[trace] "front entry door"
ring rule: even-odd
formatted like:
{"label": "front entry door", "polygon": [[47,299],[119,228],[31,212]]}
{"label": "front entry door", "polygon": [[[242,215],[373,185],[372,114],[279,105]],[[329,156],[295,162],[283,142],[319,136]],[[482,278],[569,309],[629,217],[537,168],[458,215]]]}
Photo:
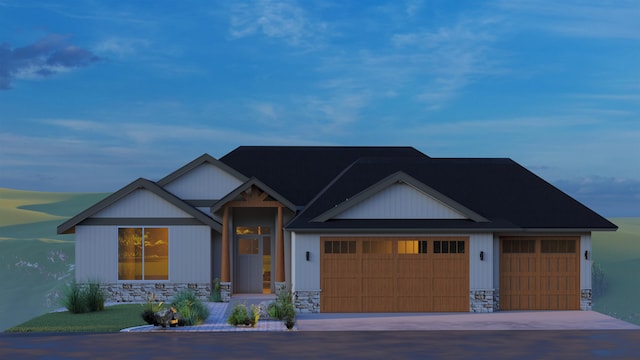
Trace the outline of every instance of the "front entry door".
{"label": "front entry door", "polygon": [[238,293],[271,293],[271,236],[266,234],[236,234],[237,252],[237,270],[235,291]]}

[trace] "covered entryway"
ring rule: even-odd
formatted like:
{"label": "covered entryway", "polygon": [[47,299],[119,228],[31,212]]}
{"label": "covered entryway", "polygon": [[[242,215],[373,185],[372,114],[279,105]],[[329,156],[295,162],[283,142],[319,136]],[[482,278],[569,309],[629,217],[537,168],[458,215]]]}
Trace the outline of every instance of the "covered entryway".
{"label": "covered entryway", "polygon": [[502,237],[500,243],[500,310],[580,310],[580,260],[579,255],[580,241],[578,237]]}
{"label": "covered entryway", "polygon": [[321,237],[321,291],[320,308],[321,312],[440,312],[469,311],[469,272],[468,237]]}

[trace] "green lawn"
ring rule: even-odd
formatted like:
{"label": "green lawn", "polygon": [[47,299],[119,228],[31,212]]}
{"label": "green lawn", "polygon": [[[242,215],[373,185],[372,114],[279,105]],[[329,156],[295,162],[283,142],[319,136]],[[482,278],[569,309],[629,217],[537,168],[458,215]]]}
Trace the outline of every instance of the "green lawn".
{"label": "green lawn", "polygon": [[143,325],[147,323],[141,318],[142,308],[141,304],[128,304],[106,307],[103,311],[79,314],[74,314],[67,311],[63,312],[48,313],[37,317],[17,326],[8,329],[7,332],[117,332],[125,328]]}

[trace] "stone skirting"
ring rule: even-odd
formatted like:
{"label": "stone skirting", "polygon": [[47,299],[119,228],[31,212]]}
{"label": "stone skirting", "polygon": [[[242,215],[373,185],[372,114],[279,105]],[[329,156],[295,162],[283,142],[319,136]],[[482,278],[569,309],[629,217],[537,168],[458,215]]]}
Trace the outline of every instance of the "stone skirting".
{"label": "stone skirting", "polygon": [[316,291],[295,291],[293,294],[293,298],[294,306],[299,312],[304,313],[320,313],[320,291],[318,290]]}
{"label": "stone skirting", "polygon": [[490,313],[498,310],[499,306],[499,298],[498,291],[493,289],[486,289],[482,290],[470,290],[470,312],[475,312]]}
{"label": "stone skirting", "polygon": [[586,311],[592,310],[592,289],[581,289],[581,295],[580,304],[581,310]]}
{"label": "stone skirting", "polygon": [[156,301],[169,301],[174,295],[180,291],[189,289],[194,291],[199,298],[207,302],[211,293],[211,287],[209,283],[111,283],[109,284],[100,284],[101,289],[103,290],[107,301],[118,302],[145,302],[152,298]]}

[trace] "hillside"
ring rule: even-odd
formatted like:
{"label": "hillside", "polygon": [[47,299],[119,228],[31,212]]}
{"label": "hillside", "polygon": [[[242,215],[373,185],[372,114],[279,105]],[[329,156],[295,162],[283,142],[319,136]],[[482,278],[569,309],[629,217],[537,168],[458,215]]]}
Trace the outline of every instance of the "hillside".
{"label": "hillside", "polygon": [[75,261],[73,235],[56,235],[56,227],[67,218],[105,197],[108,194],[78,193],[52,193],[15,190],[0,188],[0,282],[4,290],[0,293],[0,331],[57,307],[57,300],[62,285],[72,277]]}

